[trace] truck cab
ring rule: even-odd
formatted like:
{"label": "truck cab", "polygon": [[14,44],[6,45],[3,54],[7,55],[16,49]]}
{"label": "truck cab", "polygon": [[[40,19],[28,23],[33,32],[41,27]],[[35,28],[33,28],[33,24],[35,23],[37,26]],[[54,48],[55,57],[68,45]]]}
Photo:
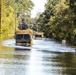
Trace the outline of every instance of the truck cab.
{"label": "truck cab", "polygon": [[42,32],[35,32],[35,39],[43,39],[44,37],[44,33]]}
{"label": "truck cab", "polygon": [[32,44],[32,38],[33,34],[31,30],[32,29],[28,29],[24,30],[20,30],[16,31],[16,38],[15,36],[16,41],[16,45],[20,45],[31,46]]}

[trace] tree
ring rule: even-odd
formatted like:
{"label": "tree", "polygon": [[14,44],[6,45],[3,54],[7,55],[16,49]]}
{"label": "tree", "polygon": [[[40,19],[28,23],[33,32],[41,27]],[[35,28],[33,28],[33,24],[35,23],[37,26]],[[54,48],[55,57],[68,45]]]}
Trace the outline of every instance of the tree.
{"label": "tree", "polygon": [[[21,19],[24,14],[25,14],[25,10],[26,11],[30,12],[33,6],[33,2],[32,4],[31,0],[2,0],[1,3],[2,1],[1,5],[1,9],[2,13],[1,14],[1,26],[2,38],[4,39],[14,36],[15,28],[15,24],[16,26],[17,27],[18,27],[18,26],[20,19],[17,18],[20,13],[22,16],[21,15]],[[16,28],[16,29],[17,29],[17,28]]]}
{"label": "tree", "polygon": [[46,37],[51,37],[56,39],[59,40],[65,39],[72,44],[75,44],[76,46],[76,38],[75,40],[76,36],[76,1],[74,0],[48,0],[47,4],[45,6],[46,10],[42,13],[37,21],[38,24],[39,22],[39,29],[45,33]]}

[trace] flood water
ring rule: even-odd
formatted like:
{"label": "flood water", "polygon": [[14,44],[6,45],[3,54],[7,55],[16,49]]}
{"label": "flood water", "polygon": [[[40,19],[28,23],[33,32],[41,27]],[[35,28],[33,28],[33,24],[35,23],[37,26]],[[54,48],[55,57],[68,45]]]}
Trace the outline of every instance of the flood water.
{"label": "flood water", "polygon": [[63,46],[61,43],[57,42],[56,41],[52,39],[46,39],[48,38],[41,40],[33,40],[33,45],[31,47],[17,46],[15,45],[15,41],[14,39],[10,39],[3,42],[2,45],[1,47],[0,45],[0,75],[76,75],[76,56],[75,47],[67,46],[68,45]]}

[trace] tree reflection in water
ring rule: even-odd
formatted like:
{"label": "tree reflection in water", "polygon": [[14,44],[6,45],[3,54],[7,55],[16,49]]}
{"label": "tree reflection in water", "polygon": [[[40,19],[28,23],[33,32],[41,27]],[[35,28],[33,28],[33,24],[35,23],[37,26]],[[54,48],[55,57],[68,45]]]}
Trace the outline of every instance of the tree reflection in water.
{"label": "tree reflection in water", "polygon": [[[33,46],[35,47],[29,47],[32,49],[23,49],[27,47],[20,46],[22,47],[18,46],[16,47],[18,48],[8,47],[4,46],[0,48],[0,75],[76,75],[76,54],[73,52],[69,52],[65,52],[65,49],[62,49],[65,47],[63,47],[60,45],[59,45],[61,47],[56,47],[59,46],[54,42],[55,43],[48,42],[50,41],[42,41],[42,45],[41,43],[41,39],[40,42],[39,40],[35,43],[37,43],[38,41],[38,47],[37,44]],[[44,46],[46,45],[46,43],[48,48],[44,50]],[[66,51],[67,51],[68,47],[67,46]],[[52,49],[54,48],[55,50]],[[50,43],[50,45],[48,44]],[[48,46],[49,45],[49,48]],[[39,49],[40,48],[42,49]]]}

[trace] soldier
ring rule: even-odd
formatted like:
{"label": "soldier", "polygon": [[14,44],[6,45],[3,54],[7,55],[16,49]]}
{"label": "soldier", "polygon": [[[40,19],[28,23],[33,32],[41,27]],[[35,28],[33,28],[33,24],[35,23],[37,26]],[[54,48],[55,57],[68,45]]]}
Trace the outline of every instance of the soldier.
{"label": "soldier", "polygon": [[21,23],[20,23],[18,27],[20,30],[24,30],[28,29],[28,25],[25,23],[24,18],[23,18]]}

